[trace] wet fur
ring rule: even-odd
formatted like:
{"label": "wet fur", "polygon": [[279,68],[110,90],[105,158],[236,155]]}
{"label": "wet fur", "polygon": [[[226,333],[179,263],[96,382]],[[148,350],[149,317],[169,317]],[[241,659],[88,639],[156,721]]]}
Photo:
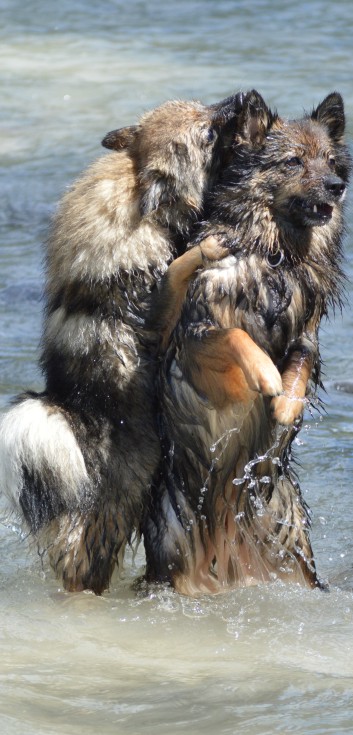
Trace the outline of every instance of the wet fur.
{"label": "wet fur", "polygon": [[[205,194],[218,172],[226,147],[226,128],[233,129],[240,99],[236,95],[216,105],[205,106],[197,102],[171,101],[144,115],[138,125],[109,132],[102,144],[113,151],[95,162],[63,198],[54,221],[46,249],[46,303],[41,362],[46,384],[44,394],[24,393],[2,419],[0,431],[1,488],[33,536],[48,552],[52,566],[67,590],[90,589],[99,594],[107,587],[121,550],[139,526],[144,501],[161,452],[155,424],[154,385],[158,336],[145,322],[151,292],[171,261],[184,250],[190,232],[201,213]],[[194,268],[202,263],[202,253],[198,247],[184,255],[183,288]]]}
{"label": "wet fur", "polygon": [[200,230],[200,238],[222,235],[230,256],[201,270],[190,285],[178,324],[171,338],[159,375],[160,427],[163,454],[144,525],[147,565],[146,580],[169,582],[179,593],[195,595],[282,578],[316,587],[319,583],[309,536],[310,516],[291,466],[291,446],[300,428],[304,406],[313,399],[320,381],[319,326],[330,305],[339,303],[343,277],[341,268],[342,206],[350,165],[347,149],[343,143],[344,115],[341,95],[331,94],[311,114],[294,121],[283,120],[269,108],[255,90],[246,96],[234,146],[234,159],[208,201],[207,220]]}

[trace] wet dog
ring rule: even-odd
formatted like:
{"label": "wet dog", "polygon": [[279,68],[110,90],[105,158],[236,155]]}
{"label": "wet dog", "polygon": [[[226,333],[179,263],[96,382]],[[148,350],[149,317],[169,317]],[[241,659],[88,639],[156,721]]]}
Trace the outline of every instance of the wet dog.
{"label": "wet dog", "polygon": [[234,144],[234,157],[221,182],[209,198],[200,238],[223,235],[230,256],[201,270],[190,285],[179,321],[171,338],[159,376],[160,426],[163,455],[144,526],[147,565],[146,580],[169,582],[178,592],[194,595],[278,579],[289,580],[315,586],[319,584],[309,536],[309,513],[290,465],[292,443],[300,428],[304,406],[313,397],[320,380],[319,325],[330,304],[339,303],[343,275],[341,270],[342,208],[351,161],[343,141],[345,121],[342,97],[336,93],[329,95],[312,113],[297,121],[284,120],[270,110],[257,91],[246,94]]}
{"label": "wet dog", "polygon": [[[158,336],[145,326],[149,295],[175,256],[181,255],[181,260],[167,278],[175,279],[184,291],[190,274],[203,261],[200,247],[182,255],[193,224],[201,215],[205,193],[217,176],[227,149],[228,134],[234,129],[242,97],[238,94],[215,105],[206,106],[196,102],[171,101],[144,115],[139,124],[108,133],[102,144],[113,151],[94,163],[63,198],[54,221],[46,250],[46,304],[41,363],[45,379],[45,391],[41,394],[29,392],[20,397],[3,418],[0,431],[1,489],[21,516],[32,537],[48,551],[51,564],[67,590],[91,589],[99,595],[109,584],[112,571],[125,544],[139,526],[142,507],[161,451],[155,425],[154,382]],[[221,254],[216,240],[210,237],[205,245],[206,255]]]}

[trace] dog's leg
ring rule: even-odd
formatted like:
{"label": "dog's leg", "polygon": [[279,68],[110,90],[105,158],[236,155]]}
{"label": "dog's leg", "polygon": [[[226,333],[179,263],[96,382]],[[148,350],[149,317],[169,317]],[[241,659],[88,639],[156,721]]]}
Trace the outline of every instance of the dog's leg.
{"label": "dog's leg", "polygon": [[305,583],[311,587],[324,587],[317,575],[314,558],[309,535],[310,525],[310,516],[306,505],[301,495],[300,488],[289,476],[282,475],[276,482],[268,508],[270,513],[269,520],[268,534],[264,542],[264,549],[269,562],[275,559],[273,570],[279,577],[286,581],[291,579],[295,582]]}
{"label": "dog's leg", "polygon": [[195,337],[187,338],[183,358],[183,368],[196,389],[206,394],[215,407],[222,407],[229,402],[247,403],[254,400],[256,391],[269,396],[276,396],[282,393],[283,389],[281,377],[276,367],[270,358],[251,338],[244,330],[237,328],[220,330],[216,329],[209,329],[199,336],[195,332]]}
{"label": "dog's leg", "polygon": [[165,351],[171,334],[179,318],[183,302],[185,298],[188,286],[197,269],[202,267],[209,261],[220,260],[229,254],[229,249],[222,246],[215,236],[209,236],[197,245],[187,251],[171,263],[161,282],[158,292],[154,293],[151,311],[151,324],[158,332],[160,336],[160,351]]}
{"label": "dog's leg", "polygon": [[290,354],[282,374],[282,381],[284,390],[284,394],[273,398],[271,404],[274,417],[278,423],[287,426],[293,423],[302,416],[305,404],[305,397],[307,393],[307,386],[312,372],[314,361],[314,354],[309,350],[304,348],[295,350]]}
{"label": "dog's leg", "polygon": [[90,590],[100,596],[109,586],[112,574],[119,555],[126,543],[126,535],[121,532],[122,525],[115,505],[110,504],[103,508],[83,513],[78,511],[66,514],[52,522],[39,534],[39,543],[47,548],[51,565],[59,579],[61,579],[65,590],[72,592]]}

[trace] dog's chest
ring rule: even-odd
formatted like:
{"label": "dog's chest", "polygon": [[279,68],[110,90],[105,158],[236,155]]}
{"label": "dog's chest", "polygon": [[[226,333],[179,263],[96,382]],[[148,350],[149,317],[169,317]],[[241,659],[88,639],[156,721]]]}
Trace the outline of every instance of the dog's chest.
{"label": "dog's chest", "polygon": [[[280,263],[277,267],[271,266],[264,257],[253,255],[246,258],[229,258],[218,267],[209,269],[201,278],[204,297],[203,307],[199,296],[197,309],[205,312],[204,319],[208,318],[220,328],[229,328],[238,327],[244,329],[258,345],[267,351],[274,360],[280,360],[291,342],[299,337],[314,308],[314,298],[305,284],[300,281],[293,270],[288,265]],[[192,299],[196,305],[198,299]]]}

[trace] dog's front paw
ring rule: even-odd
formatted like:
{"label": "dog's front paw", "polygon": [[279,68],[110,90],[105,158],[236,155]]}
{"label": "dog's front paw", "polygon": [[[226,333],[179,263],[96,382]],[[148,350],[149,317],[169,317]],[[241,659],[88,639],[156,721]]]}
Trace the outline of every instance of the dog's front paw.
{"label": "dog's front paw", "polygon": [[210,235],[200,242],[199,245],[201,252],[203,264],[207,265],[207,261],[213,261],[220,260],[229,255],[229,248],[223,247],[222,243],[222,239],[212,235]]}
{"label": "dog's front paw", "polygon": [[284,426],[288,426],[292,424],[297,420],[300,419],[304,411],[305,399],[300,399],[293,397],[293,398],[286,395],[281,395],[273,398],[271,402],[271,406],[274,418],[280,424]]}
{"label": "dog's front paw", "polygon": [[259,381],[259,388],[260,392],[264,395],[271,396],[280,396],[283,391],[282,379],[280,374],[275,366],[271,362],[271,366],[261,373]]}
{"label": "dog's front paw", "polygon": [[253,365],[252,369],[246,375],[248,383],[250,388],[267,396],[280,396],[283,392],[282,378],[276,367],[270,358],[263,354],[261,358],[261,365]]}

